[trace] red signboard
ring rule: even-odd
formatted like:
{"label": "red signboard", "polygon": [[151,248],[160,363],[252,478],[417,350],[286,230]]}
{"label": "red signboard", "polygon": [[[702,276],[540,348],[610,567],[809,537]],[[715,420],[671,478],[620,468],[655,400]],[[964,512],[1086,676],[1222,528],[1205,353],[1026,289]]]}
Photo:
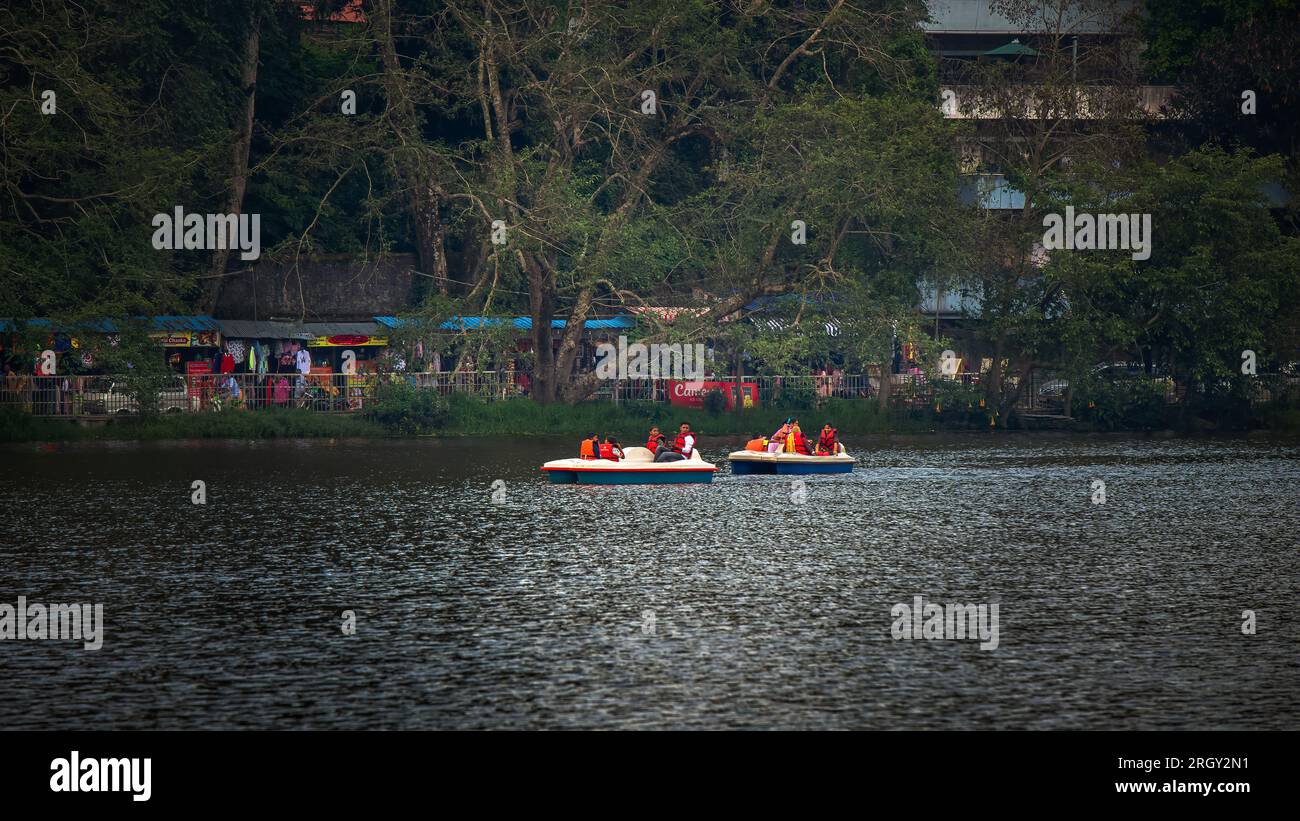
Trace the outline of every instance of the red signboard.
{"label": "red signboard", "polygon": [[197,408],[207,395],[211,392],[213,381],[212,376],[212,363],[205,361],[193,361],[185,363],[187,390],[191,402],[191,408]]}
{"label": "red signboard", "polygon": [[[732,381],[667,381],[669,402],[674,405],[697,408],[702,408],[705,395],[714,390],[720,391],[726,399],[726,410],[732,410],[735,406],[735,394],[736,382]],[[749,408],[757,405],[757,382],[743,382],[743,407]]]}

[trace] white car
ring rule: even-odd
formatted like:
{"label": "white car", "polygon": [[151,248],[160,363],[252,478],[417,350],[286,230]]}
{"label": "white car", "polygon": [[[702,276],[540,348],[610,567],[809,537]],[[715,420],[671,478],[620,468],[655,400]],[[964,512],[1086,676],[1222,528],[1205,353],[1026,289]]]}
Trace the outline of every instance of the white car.
{"label": "white car", "polygon": [[[96,415],[139,413],[139,404],[125,383],[114,381],[106,377],[97,378],[93,377],[87,380],[85,389],[81,396],[81,413]],[[189,409],[189,398],[182,381],[178,376],[173,385],[159,392],[158,409],[163,412],[181,412]]]}

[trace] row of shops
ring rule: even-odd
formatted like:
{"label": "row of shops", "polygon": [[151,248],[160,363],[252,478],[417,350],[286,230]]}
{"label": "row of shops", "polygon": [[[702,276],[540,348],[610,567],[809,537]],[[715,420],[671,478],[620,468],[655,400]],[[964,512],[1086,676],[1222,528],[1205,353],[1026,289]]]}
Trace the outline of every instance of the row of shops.
{"label": "row of shops", "polygon": [[[409,374],[450,374],[468,380],[477,371],[485,369],[509,380],[508,393],[527,396],[530,386],[526,356],[532,349],[530,318],[462,317],[446,321],[428,333],[412,334],[406,318],[376,315],[369,321],[327,322],[260,321],[191,316],[162,315],[139,319],[168,368],[195,391],[207,390],[227,373],[259,385],[285,374],[297,386],[299,376],[333,396],[351,395],[369,376],[383,372],[405,372]],[[69,327],[43,319],[0,320],[0,374],[29,375],[37,380],[125,372],[135,366],[127,358],[113,353],[124,330],[120,321],[105,319]],[[465,335],[507,324],[519,335],[512,349],[491,353],[490,361],[476,362],[477,348],[465,346]],[[597,335],[624,332],[635,327],[635,318],[625,316],[588,320],[579,348],[579,362],[592,358]],[[556,346],[565,321],[553,321]]]}
{"label": "row of shops", "polygon": [[[157,316],[148,318],[149,336],[157,343],[168,367],[178,375],[234,373],[243,374],[293,373],[312,374],[365,373],[378,370],[390,343],[383,325],[377,322],[286,322],[213,319],[206,316]],[[21,321],[0,320],[0,360],[5,370],[42,375],[96,372],[103,363],[96,361],[96,350],[115,346],[121,329],[111,320],[102,320],[69,329],[41,319]]]}

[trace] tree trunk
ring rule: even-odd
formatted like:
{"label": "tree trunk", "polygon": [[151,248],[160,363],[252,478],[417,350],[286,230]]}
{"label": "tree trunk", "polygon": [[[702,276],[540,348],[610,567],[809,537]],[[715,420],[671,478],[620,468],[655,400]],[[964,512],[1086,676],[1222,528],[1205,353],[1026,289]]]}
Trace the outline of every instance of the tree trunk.
{"label": "tree trunk", "polygon": [[532,399],[541,404],[548,404],[556,400],[555,366],[551,337],[551,321],[554,314],[554,286],[547,281],[548,276],[535,261],[525,266],[528,279],[534,353]]}
{"label": "tree trunk", "polygon": [[371,24],[383,69],[383,85],[395,136],[403,149],[394,155],[397,172],[406,190],[408,209],[413,225],[415,246],[420,271],[434,277],[440,294],[447,295],[449,286],[444,248],[445,230],[440,220],[439,211],[442,195],[430,159],[425,151],[420,118],[413,101],[410,86],[403,72],[396,49],[392,28],[392,0],[376,0],[370,7]]}
{"label": "tree trunk", "polygon": [[[255,96],[260,48],[260,18],[255,10],[250,18],[241,67],[240,79],[245,98],[237,125],[237,133],[231,149],[231,184],[226,213],[240,216],[247,183],[248,167],[255,110]],[[219,299],[230,254],[230,248],[215,249],[202,304],[205,313],[213,313]]]}
{"label": "tree trunk", "polygon": [[988,376],[986,394],[986,403],[990,411],[995,414],[995,423],[999,426],[1005,426],[1005,418],[1001,412],[1003,371],[1002,362],[1006,331],[1000,331],[995,344],[993,360]]}
{"label": "tree trunk", "polygon": [[735,381],[735,400],[733,410],[738,417],[743,413],[744,407],[744,397],[743,393],[744,375],[744,352],[738,344],[734,351]]}

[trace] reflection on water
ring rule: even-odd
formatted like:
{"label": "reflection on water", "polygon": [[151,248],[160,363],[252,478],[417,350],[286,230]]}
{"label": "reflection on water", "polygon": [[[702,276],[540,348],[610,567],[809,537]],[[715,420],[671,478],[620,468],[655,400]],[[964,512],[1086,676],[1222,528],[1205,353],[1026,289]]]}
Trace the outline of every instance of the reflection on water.
{"label": "reflection on water", "polygon": [[[718,476],[712,485],[591,487],[546,485],[537,466],[574,450],[569,441],[192,442],[29,445],[0,448],[0,502],[9,513],[0,544],[0,602],[103,602],[106,624],[103,650],[85,653],[72,642],[0,641],[7,696],[0,701],[0,726],[8,728],[441,728],[644,727],[837,728],[1300,728],[1300,655],[1294,616],[1300,582],[1299,446],[1264,440],[1160,441],[1104,437],[860,439],[854,474],[808,478],[806,504],[793,504],[790,478]],[[939,602],[1000,603],[1000,646],[988,653],[970,641],[894,641],[890,608],[917,595]],[[190,504],[192,481],[207,482],[207,505]],[[1244,609],[1257,612],[1258,635],[1240,633]],[[1091,480],[1105,480],[1107,502],[1092,505]],[[703,449],[718,460],[735,443],[714,441]],[[357,614],[355,636],[340,630],[344,610]],[[492,483],[505,481],[503,503],[493,503]]]}

